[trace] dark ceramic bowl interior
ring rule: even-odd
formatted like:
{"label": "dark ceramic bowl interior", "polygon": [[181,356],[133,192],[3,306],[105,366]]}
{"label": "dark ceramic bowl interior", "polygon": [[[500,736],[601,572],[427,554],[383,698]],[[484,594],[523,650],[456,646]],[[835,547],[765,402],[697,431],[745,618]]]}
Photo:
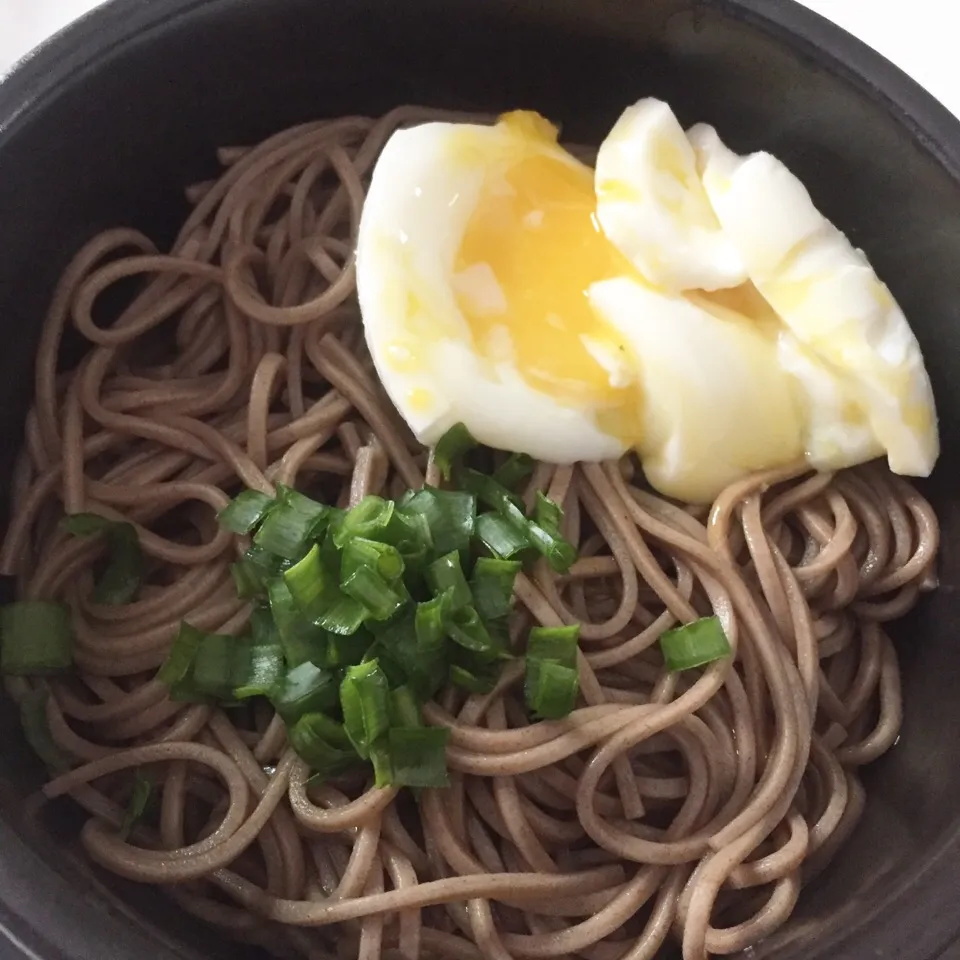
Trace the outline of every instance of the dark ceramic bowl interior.
{"label": "dark ceramic bowl interior", "polygon": [[[185,214],[181,186],[212,175],[216,145],[251,142],[296,121],[346,113],[379,113],[403,101],[492,111],[530,106],[563,123],[567,135],[581,143],[600,139],[623,106],[646,94],[669,100],[684,123],[707,120],[740,152],[763,148],[774,151],[804,179],[818,205],[865,250],[902,304],[922,344],[937,395],[945,454],[926,489],[940,511],[944,534],[940,589],[896,633],[905,673],[906,720],[900,743],[867,774],[868,804],[864,822],[830,871],[805,893],[792,924],[752,955],[789,960],[925,960],[940,955],[960,927],[960,748],[960,593],[960,499],[957,482],[960,418],[960,124],[895,68],[840,31],[787,0],[549,0],[260,0],[117,0],[53,40],[0,86],[0,433],[2,500],[32,388],[32,361],[41,317],[58,273],[74,249],[97,230],[116,223],[136,226],[164,241]],[[10,940],[0,955],[82,960],[242,955],[237,949],[187,921],[152,889],[121,887],[85,866],[73,842],[79,816],[67,803],[36,815],[26,801],[42,773],[20,738],[13,713],[5,703],[0,710],[5,733],[0,758],[0,917]]]}

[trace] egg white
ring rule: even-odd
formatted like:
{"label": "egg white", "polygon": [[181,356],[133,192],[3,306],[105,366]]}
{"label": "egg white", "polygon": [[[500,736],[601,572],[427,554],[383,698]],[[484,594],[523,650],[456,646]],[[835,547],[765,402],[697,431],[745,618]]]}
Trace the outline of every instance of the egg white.
{"label": "egg white", "polygon": [[522,151],[542,150],[570,164],[579,163],[559,147],[527,140],[504,126],[430,123],[395,133],[384,147],[374,171],[359,227],[356,264],[358,292],[368,347],[388,395],[422,444],[434,444],[454,423],[463,422],[480,443],[557,463],[609,459],[623,454],[626,443],[599,430],[590,411],[565,406],[525,382],[512,363],[507,322],[492,360],[477,354],[469,327],[457,304],[457,291],[495,311],[501,304],[495,278],[476,271],[467,276],[455,274],[455,257],[485,181],[502,173]]}
{"label": "egg white", "polygon": [[[735,245],[753,283],[806,351],[807,366],[819,363],[818,389],[809,378],[807,401],[813,411],[808,428],[808,459],[814,467],[829,469],[861,462],[867,453],[886,452],[890,469],[899,474],[928,476],[940,451],[932,390],[917,340],[890,291],[877,277],[864,254],[816,209],[805,187],[779,160],[764,151],[742,158],[727,148],[712,127],[698,125],[689,131],[706,193],[724,231]],[[834,380],[836,392],[845,396],[838,419],[833,401],[824,401],[825,374]],[[865,442],[861,418],[867,422],[876,444]],[[832,441],[817,434],[825,428]],[[838,440],[849,427],[849,435],[842,443]],[[853,403],[854,416],[845,413]]]}
{"label": "egg white", "polygon": [[597,218],[607,236],[647,280],[663,290],[675,292],[691,289],[713,290],[735,286],[747,279],[743,264],[735,247],[722,230],[698,176],[695,153],[671,108],[658,99],[646,98],[626,109],[599,148],[595,171]]}

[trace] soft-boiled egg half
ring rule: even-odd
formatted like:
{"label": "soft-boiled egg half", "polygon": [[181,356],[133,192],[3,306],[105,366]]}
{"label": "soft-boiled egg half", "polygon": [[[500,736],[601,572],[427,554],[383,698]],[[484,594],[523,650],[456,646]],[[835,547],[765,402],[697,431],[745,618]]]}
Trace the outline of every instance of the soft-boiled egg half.
{"label": "soft-boiled egg half", "polygon": [[[393,133],[376,165],[360,223],[357,250],[357,285],[367,342],[387,394],[421,442],[431,445],[459,421],[483,444],[557,463],[608,459],[635,448],[650,482],[666,495],[706,503],[730,482],[758,470],[801,460],[825,469],[850,465],[887,452],[894,470],[928,474],[936,457],[936,416],[916,341],[889,294],[871,273],[876,316],[848,272],[867,263],[836,231],[798,261],[764,255],[795,228],[775,223],[777,207],[803,189],[780,164],[776,177],[740,176],[752,163],[732,155],[706,127],[687,135],[664,103],[647,99],[628,109],[600,148],[595,171],[558,145],[556,129],[536,113],[521,111],[503,116],[495,125],[430,123]],[[843,330],[844,344],[830,343],[830,330]],[[799,243],[806,221],[796,221]]]}

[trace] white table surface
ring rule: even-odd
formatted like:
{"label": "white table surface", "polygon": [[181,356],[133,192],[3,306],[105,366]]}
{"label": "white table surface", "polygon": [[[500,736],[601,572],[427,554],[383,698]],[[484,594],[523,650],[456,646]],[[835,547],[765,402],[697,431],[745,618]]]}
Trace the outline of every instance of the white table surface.
{"label": "white table surface", "polygon": [[[960,71],[956,67],[956,40],[945,22],[945,12],[950,6],[946,0],[801,0],[804,4],[836,22],[878,50],[921,83],[956,114],[960,116]],[[0,76],[14,61],[47,36],[97,5],[98,0],[0,0]]]}

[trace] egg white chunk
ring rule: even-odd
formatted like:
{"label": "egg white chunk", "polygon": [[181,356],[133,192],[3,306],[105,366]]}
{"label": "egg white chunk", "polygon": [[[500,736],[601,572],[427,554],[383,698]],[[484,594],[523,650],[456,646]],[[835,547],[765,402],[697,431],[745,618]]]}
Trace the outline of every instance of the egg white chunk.
{"label": "egg white chunk", "polygon": [[790,382],[777,365],[777,341],[747,318],[724,311],[708,311],[682,297],[665,297],[627,277],[593,284],[589,292],[591,303],[622,331],[640,360],[645,403],[644,416],[645,435],[639,446],[645,474],[654,487],[687,502],[710,502],[726,485],[758,470],[800,461],[803,455],[800,415]]}
{"label": "egg white chunk", "polygon": [[495,312],[504,306],[495,276],[481,268],[455,273],[455,257],[486,180],[511,163],[519,151],[542,149],[573,165],[578,163],[559,147],[548,143],[534,145],[504,126],[430,123],[395,133],[384,147],[375,169],[361,218],[357,247],[357,286],[367,342],[380,378],[393,403],[421,442],[431,446],[453,425],[462,421],[480,443],[557,463],[615,458],[627,449],[626,440],[608,435],[596,426],[592,412],[558,404],[554,398],[528,385],[513,365],[507,318],[492,349],[479,356],[456,296],[467,296],[475,308]]}
{"label": "egg white chunk", "polygon": [[[780,360],[805,386],[810,414],[806,433],[808,461],[821,470],[849,466],[884,451],[894,473],[928,476],[940,452],[933,396],[919,346],[900,308],[863,255],[816,208],[802,183],[777,159],[764,151],[742,158],[728,149],[711,126],[697,125],[689,133],[706,193],[724,231],[735,245],[752,281],[805,351],[799,351],[787,342]],[[869,443],[865,425],[876,441]]]}
{"label": "egg white chunk", "polygon": [[675,292],[690,289],[712,290],[740,285],[747,277],[737,249],[723,232],[699,179],[694,151],[669,105],[649,97],[626,109],[599,148],[596,164],[597,217],[606,235],[643,276],[662,289]]}

